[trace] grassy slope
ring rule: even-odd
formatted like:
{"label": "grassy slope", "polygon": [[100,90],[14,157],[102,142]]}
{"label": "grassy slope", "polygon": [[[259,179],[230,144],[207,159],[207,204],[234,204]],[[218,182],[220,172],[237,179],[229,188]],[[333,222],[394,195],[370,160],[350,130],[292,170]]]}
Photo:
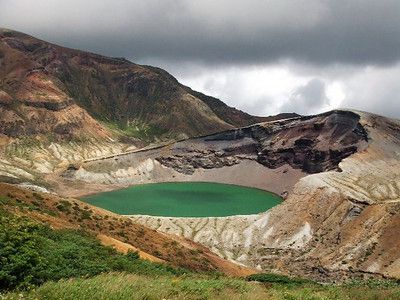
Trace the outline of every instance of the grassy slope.
{"label": "grassy slope", "polygon": [[152,276],[173,275],[188,273],[188,271],[168,266],[164,264],[150,262],[139,258],[139,254],[133,251],[123,255],[110,247],[103,246],[97,238],[92,234],[83,230],[64,229],[60,230],[53,230],[48,226],[25,217],[15,216],[0,208],[0,289],[7,290],[17,288],[29,288],[34,285],[38,285],[50,280],[58,280],[63,278],[82,277],[89,277],[106,272],[117,271],[124,271],[130,273]]}
{"label": "grassy slope", "polygon": [[78,278],[53,282],[48,282],[37,288],[27,292],[16,292],[5,294],[2,299],[69,299],[73,300],[86,299],[98,300],[103,299],[185,299],[247,299],[251,300],[264,299],[288,299],[317,300],[322,299],[353,300],[381,300],[400,299],[400,286],[396,284],[382,284],[382,282],[356,283],[344,285],[321,285],[313,283],[296,284],[286,283],[253,283],[240,279],[200,275],[172,276],[147,276],[122,273],[109,273],[90,278]]}

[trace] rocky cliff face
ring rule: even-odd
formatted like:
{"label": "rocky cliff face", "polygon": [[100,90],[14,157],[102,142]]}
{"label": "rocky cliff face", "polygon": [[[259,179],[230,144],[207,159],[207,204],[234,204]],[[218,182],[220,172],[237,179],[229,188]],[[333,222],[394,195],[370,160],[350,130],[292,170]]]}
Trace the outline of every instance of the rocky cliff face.
{"label": "rocky cliff face", "polygon": [[[299,169],[307,173],[317,173],[332,170],[339,170],[338,164],[343,159],[354,153],[368,141],[367,133],[360,124],[358,115],[349,111],[335,111],[312,117],[303,117],[255,125],[239,129],[232,130],[206,137],[193,141],[180,143],[174,147],[176,154],[167,156],[161,155],[156,158],[162,165],[173,168],[177,171],[192,175],[197,168],[210,169],[237,164],[243,159],[252,159],[268,168],[273,169],[286,165]],[[193,142],[197,143],[203,142],[203,149],[197,149],[192,146]]]}
{"label": "rocky cliff face", "polygon": [[262,121],[264,118],[254,117],[226,105],[217,99],[195,92],[179,83],[175,78],[163,70],[148,66],[142,66],[120,58],[111,58],[76,50],[65,48],[42,41],[21,33],[5,29],[0,29],[0,119],[2,123],[0,134],[15,137],[52,134],[60,140],[72,139],[76,137],[91,137],[106,138],[111,136],[110,128],[119,127],[126,135],[133,134],[140,138],[144,136],[191,136],[207,134]]}

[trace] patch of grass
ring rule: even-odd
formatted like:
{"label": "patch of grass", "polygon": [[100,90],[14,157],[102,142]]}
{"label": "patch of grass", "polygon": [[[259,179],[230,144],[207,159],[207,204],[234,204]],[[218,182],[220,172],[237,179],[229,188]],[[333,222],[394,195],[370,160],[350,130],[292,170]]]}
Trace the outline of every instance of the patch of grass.
{"label": "patch of grass", "polygon": [[0,196],[0,205],[4,205],[8,203],[9,202],[9,198],[8,197]]}
{"label": "patch of grass", "polygon": [[110,299],[114,300],[131,299],[224,299],[228,300],[243,299],[255,300],[259,299],[290,300],[326,300],[330,299],[341,300],[370,300],[374,299],[381,300],[390,300],[399,299],[400,289],[394,286],[376,290],[372,288],[356,285],[352,286],[342,285],[323,285],[311,283],[296,285],[281,283],[276,283],[269,285],[255,283],[236,278],[229,278],[222,276],[214,276],[202,274],[189,274],[181,276],[168,275],[158,276],[148,276],[124,273],[107,273],[88,278],[61,279],[57,282],[47,282],[31,291],[14,292],[3,295],[3,300],[26,299],[64,299],[68,300],[93,299]]}
{"label": "patch of grass", "polygon": [[[58,216],[57,212],[53,211],[54,210],[49,209],[42,204],[45,199],[41,194],[34,193],[33,199],[25,199],[27,198],[21,199],[16,197],[10,193],[8,193],[7,196],[0,196],[0,208],[4,208],[4,211],[11,209],[17,209],[22,212],[27,210],[30,211],[39,211],[43,213],[47,214],[51,216]],[[23,198],[24,196],[20,197]]]}
{"label": "patch of grass", "polygon": [[85,220],[86,219],[91,219],[91,216],[92,212],[87,210],[83,210],[82,212],[81,210],[81,219]]}
{"label": "patch of grass", "polygon": [[367,280],[353,280],[345,284],[345,286],[349,288],[360,287],[364,287],[374,289],[381,289],[396,288],[400,288],[400,280],[390,279],[369,279]]}
{"label": "patch of grass", "polygon": [[314,284],[298,285],[289,285],[275,284],[268,288],[271,299],[284,300],[295,300],[299,299],[306,300],[323,300],[327,299],[344,300],[394,300],[400,299],[400,288],[396,288],[394,287],[381,290],[365,287],[355,286],[349,287],[346,285],[318,285]]}
{"label": "patch of grass", "polygon": [[101,123],[119,135],[136,138],[146,142],[152,142],[159,138],[168,132],[162,128],[153,125],[144,123],[136,122],[137,123],[124,124],[113,122],[103,122]]}
{"label": "patch of grass", "polygon": [[[124,273],[114,273],[110,274],[104,274],[88,279],[78,278],[80,279],[63,280],[56,282],[49,282],[32,291],[26,293],[22,293],[24,299],[89,299],[163,299],[254,299],[256,287],[252,287],[242,280],[237,279],[223,278],[216,279],[212,278],[202,278],[198,279],[191,277],[164,277],[152,278],[144,276],[132,275]],[[5,295],[5,299],[21,299],[17,293]]]}
{"label": "patch of grass", "polygon": [[44,198],[41,194],[34,192],[33,191],[32,195],[35,199],[39,201],[43,201],[44,199]]}

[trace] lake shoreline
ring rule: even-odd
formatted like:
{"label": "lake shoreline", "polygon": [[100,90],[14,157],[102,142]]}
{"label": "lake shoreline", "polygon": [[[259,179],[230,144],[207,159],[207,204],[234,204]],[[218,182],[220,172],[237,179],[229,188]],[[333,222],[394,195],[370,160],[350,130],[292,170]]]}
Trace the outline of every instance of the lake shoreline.
{"label": "lake shoreline", "polygon": [[282,197],[274,193],[260,189],[232,184],[225,184],[210,182],[160,182],[162,183],[141,184],[102,193],[96,194],[81,198],[81,200],[93,205],[103,208],[122,215],[148,215],[154,217],[188,218],[221,217],[226,217],[240,215],[252,215],[262,213],[279,204],[283,201]]}

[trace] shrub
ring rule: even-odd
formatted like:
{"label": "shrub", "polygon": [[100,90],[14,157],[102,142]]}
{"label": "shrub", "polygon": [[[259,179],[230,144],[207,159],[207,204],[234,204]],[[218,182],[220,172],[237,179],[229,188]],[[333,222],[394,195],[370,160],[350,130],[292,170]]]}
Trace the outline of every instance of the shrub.
{"label": "shrub", "polygon": [[86,219],[91,219],[91,213],[92,215],[91,211],[85,210],[81,212],[81,219],[85,220]]}
{"label": "shrub", "polygon": [[131,260],[136,260],[140,258],[138,251],[135,251],[129,250],[127,254],[127,257]]}
{"label": "shrub", "polygon": [[57,207],[57,209],[65,213],[70,213],[71,205],[72,207],[71,203],[65,200],[63,200],[59,202],[56,207]]}
{"label": "shrub", "polygon": [[5,204],[9,201],[8,198],[0,196],[0,205],[4,205]]}
{"label": "shrub", "polygon": [[306,279],[298,278],[294,278],[283,275],[276,274],[270,273],[261,273],[259,274],[255,274],[247,276],[246,279],[249,281],[255,281],[265,283],[270,283],[287,284],[298,285],[308,283],[312,283],[312,281]]}

